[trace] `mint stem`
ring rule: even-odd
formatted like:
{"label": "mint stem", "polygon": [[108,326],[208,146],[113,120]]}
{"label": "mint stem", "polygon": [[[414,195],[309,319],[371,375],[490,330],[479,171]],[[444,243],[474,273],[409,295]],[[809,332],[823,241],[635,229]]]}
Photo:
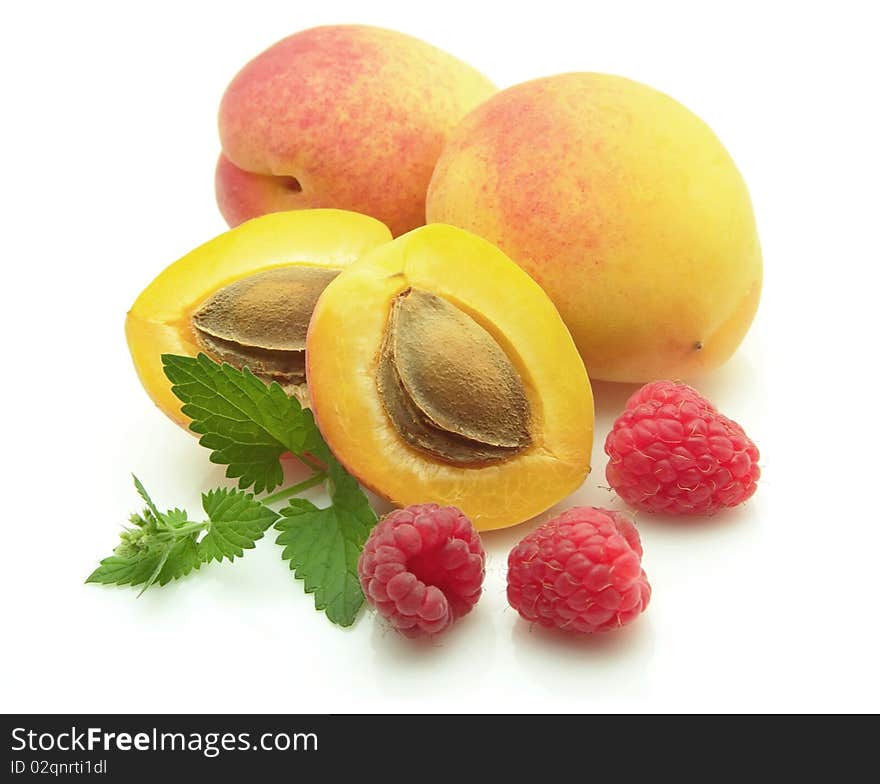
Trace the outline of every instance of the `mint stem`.
{"label": "mint stem", "polygon": [[298,494],[325,481],[327,477],[327,472],[322,470],[315,473],[314,475],[303,481],[265,497],[260,501],[265,505],[272,504]]}
{"label": "mint stem", "polygon": [[196,532],[203,530],[209,527],[210,523],[209,521],[205,521],[201,522],[193,522],[174,528],[167,529],[174,534],[178,538]]}

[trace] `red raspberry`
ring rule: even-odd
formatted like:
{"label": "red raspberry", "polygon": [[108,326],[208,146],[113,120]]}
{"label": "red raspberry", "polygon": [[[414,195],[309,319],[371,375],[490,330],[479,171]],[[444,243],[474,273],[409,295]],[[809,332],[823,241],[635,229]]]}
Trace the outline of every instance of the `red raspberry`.
{"label": "red raspberry", "polygon": [[610,457],[606,470],[607,481],[629,505],[643,510],[673,514],[711,514],[725,507],[733,507],[747,500],[755,491],[760,472],[758,465],[759,451],[738,424],[720,414],[714,406],[690,386],[670,381],[658,381],[646,385],[633,394],[606,439],[605,451]]}
{"label": "red raspberry", "polygon": [[632,522],[622,513],[591,507],[575,507],[552,519],[524,538],[510,553],[508,559],[507,594],[509,602],[526,620],[570,632],[585,633],[614,629],[632,621],[647,607],[651,594],[651,589],[641,565],[642,548],[638,532]]}
{"label": "red raspberry", "polygon": [[455,507],[442,507],[432,503],[411,506],[390,513],[376,525],[366,543],[358,565],[359,578],[366,597],[392,626],[408,637],[430,636],[442,632],[458,618],[468,613],[480,598],[485,571],[485,553],[479,536],[469,519]]}

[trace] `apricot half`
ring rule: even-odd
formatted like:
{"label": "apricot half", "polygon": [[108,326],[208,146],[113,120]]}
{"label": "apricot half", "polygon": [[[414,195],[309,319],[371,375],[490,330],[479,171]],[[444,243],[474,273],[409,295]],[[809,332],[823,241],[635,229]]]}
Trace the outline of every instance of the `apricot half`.
{"label": "apricot half", "polygon": [[372,251],[338,275],[324,290],[315,308],[307,337],[306,367],[312,406],[320,429],[334,453],[362,483],[398,506],[427,501],[459,506],[481,531],[516,524],[539,514],[577,488],[590,470],[594,403],[586,370],[568,331],[548,297],[534,281],[496,247],[469,232],[449,226],[433,225],[417,229]]}
{"label": "apricot half", "polygon": [[345,267],[369,250],[392,239],[389,231],[381,222],[361,214],[332,209],[274,213],[250,221],[207,242],[166,268],[138,297],[125,319],[127,340],[139,378],[152,399],[169,417],[185,427],[188,423],[162,369],[161,354],[195,355],[200,352],[240,368],[245,366],[267,382],[278,381],[288,392],[305,401],[304,351],[307,327],[316,301],[328,283]]}

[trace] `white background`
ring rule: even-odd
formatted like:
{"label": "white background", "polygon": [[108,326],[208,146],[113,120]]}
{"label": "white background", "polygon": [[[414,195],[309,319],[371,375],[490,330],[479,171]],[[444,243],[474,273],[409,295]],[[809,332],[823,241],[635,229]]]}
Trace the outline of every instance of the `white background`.
{"label": "white background", "polygon": [[[868,3],[485,2],[251,2],[245,3],[17,3],[5,11],[0,34],[2,197],[2,432],[2,709],[9,711],[644,711],[828,711],[880,709],[878,678],[878,510],[877,293],[880,232],[877,26]],[[638,516],[654,597],[648,612],[631,628],[584,642],[530,630],[505,603],[504,568],[507,551],[535,522],[485,537],[490,556],[484,597],[474,612],[433,645],[415,645],[388,632],[369,613],[344,632],[315,612],[268,537],[240,563],[211,568],[136,600],[133,590],[82,585],[98,558],[109,553],[129,512],[139,507],[128,473],[137,472],[161,506],[183,505],[197,513],[200,491],[224,481],[195,440],[154,409],[132,371],[123,335],[123,316],[136,295],[164,266],[226,227],[214,205],[212,179],[218,145],[214,114],[224,87],[242,63],[282,36],[317,23],[377,23],[417,35],[469,61],[502,86],[566,70],[608,71],[644,81],[680,99],[709,122],[735,157],[751,189],[765,253],[766,286],[758,318],[739,354],[721,371],[694,382],[749,431],[761,449],[764,475],[758,493],[745,507],[707,522],[684,524]],[[631,388],[596,384],[597,428],[593,474],[584,489],[566,503],[616,504],[604,484],[603,437]]]}

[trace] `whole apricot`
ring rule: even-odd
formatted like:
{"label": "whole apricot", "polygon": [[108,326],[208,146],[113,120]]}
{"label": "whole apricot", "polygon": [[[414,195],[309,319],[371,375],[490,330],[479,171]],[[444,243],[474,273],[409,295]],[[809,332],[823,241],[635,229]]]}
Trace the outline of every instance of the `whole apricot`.
{"label": "whole apricot", "polygon": [[219,109],[219,127],[222,149],[216,172],[216,193],[219,206],[230,227],[267,212],[320,207],[339,208],[363,213],[381,220],[397,235],[424,224],[425,194],[436,160],[453,126],[471,109],[495,91],[495,87],[472,67],[427,43],[395,31],[366,26],[348,25],[311,28],[282,39],[244,66],[228,86]]}
{"label": "whole apricot", "polygon": [[720,141],[699,118],[668,96],[640,83],[604,74],[572,73],[534,80],[504,90],[470,113],[454,131],[438,162],[427,196],[427,221],[452,224],[473,231],[501,248],[545,289],[568,326],[593,379],[638,383],[662,377],[684,377],[714,368],[729,358],[743,339],[756,311],[762,283],[762,258],[752,207],[743,179]]}

